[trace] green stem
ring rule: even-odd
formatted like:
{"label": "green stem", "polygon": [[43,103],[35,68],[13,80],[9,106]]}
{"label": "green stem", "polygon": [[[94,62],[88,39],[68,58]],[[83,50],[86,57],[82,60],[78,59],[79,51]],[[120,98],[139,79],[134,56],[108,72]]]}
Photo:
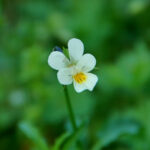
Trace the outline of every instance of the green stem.
{"label": "green stem", "polygon": [[70,118],[73,130],[76,131],[77,127],[76,123],[75,118],[71,104],[71,103],[68,91],[67,86],[64,86],[64,90],[66,101],[67,106],[69,113]]}

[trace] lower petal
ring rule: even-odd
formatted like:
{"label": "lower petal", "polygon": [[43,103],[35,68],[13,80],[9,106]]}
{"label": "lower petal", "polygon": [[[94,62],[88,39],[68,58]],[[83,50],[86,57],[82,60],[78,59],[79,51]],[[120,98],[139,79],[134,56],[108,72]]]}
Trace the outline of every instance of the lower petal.
{"label": "lower petal", "polygon": [[77,83],[75,80],[73,81],[74,87],[76,92],[79,93],[87,89],[88,88],[84,85],[86,84],[81,84]]}
{"label": "lower petal", "polygon": [[85,76],[86,74],[87,78],[85,82],[81,84],[76,82],[74,79],[74,87],[77,93],[78,92],[79,93],[87,89],[87,90],[92,91],[93,90],[95,86],[98,81],[98,77],[95,75],[91,73],[86,73]]}
{"label": "lower petal", "polygon": [[95,86],[98,81],[98,77],[94,74],[90,73],[86,73],[87,77],[87,82],[86,80],[85,84],[88,90],[92,91],[93,90]]}
{"label": "lower petal", "polygon": [[58,82],[59,80],[60,84],[67,85],[71,84],[73,79],[72,78],[72,69],[70,68],[66,68],[59,70],[57,74]]}

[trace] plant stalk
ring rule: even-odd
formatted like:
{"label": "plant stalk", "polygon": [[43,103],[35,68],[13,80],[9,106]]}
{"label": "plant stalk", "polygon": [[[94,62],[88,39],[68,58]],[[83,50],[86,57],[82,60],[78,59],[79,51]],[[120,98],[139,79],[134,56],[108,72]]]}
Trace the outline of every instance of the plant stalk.
{"label": "plant stalk", "polygon": [[75,117],[71,103],[70,98],[68,91],[67,86],[64,86],[64,90],[66,102],[69,114],[70,119],[72,126],[72,127],[74,131],[74,133],[77,129],[77,127]]}

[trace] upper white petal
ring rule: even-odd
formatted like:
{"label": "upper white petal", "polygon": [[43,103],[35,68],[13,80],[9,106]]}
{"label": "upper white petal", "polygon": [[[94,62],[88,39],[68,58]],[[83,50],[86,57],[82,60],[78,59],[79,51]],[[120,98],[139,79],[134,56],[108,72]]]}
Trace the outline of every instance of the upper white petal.
{"label": "upper white petal", "polygon": [[88,72],[94,69],[94,68],[96,64],[96,60],[94,56],[90,54],[86,54],[84,55],[83,55],[77,64],[77,66],[80,70],[84,72]]}
{"label": "upper white petal", "polygon": [[48,63],[52,68],[57,70],[67,67],[69,65],[69,61],[66,57],[62,52],[54,51],[55,52],[51,52],[48,58]]}
{"label": "upper white petal", "polygon": [[60,70],[59,70],[57,74],[58,81],[62,84],[65,85],[71,84],[73,80],[72,75],[72,68],[64,68]]}
{"label": "upper white petal", "polygon": [[87,79],[84,83],[81,84],[77,83],[74,79],[73,81],[75,90],[77,90],[75,91],[79,93],[87,89],[90,91],[92,91],[93,90],[95,86],[98,81],[98,77],[95,75],[91,73],[86,73]]}
{"label": "upper white petal", "polygon": [[80,59],[83,54],[84,50],[84,46],[81,40],[74,38],[72,39],[70,39],[68,43],[68,45],[69,55],[72,62],[76,62]]}

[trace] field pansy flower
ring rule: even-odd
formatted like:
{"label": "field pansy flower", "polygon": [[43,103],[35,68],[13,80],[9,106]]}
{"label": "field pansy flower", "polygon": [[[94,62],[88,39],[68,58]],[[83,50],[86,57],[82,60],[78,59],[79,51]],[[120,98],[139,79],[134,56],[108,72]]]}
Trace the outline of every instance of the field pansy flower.
{"label": "field pansy flower", "polygon": [[68,85],[73,83],[75,89],[78,93],[83,91],[87,89],[87,90],[92,91],[96,84],[98,80],[98,77],[95,75],[91,73],[88,73],[92,70],[93,70],[96,64],[96,60],[94,56],[90,54],[83,54],[84,52],[84,46],[81,40],[74,38],[72,39],[70,39],[68,43],[69,59],[63,53],[59,51],[55,51],[51,52],[48,58],[48,63],[53,69],[58,70],[57,77],[59,82],[63,85]]}

